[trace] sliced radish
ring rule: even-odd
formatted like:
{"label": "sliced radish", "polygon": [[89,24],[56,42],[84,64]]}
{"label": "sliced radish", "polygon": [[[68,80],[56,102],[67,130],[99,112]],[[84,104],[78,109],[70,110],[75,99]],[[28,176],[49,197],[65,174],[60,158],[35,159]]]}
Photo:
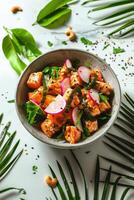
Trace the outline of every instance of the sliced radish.
{"label": "sliced radish", "polygon": [[81,131],[83,131],[81,122],[81,118],[80,114],[81,116],[81,112],[77,107],[73,109],[72,113],[72,117],[74,125]]}
{"label": "sliced radish", "polygon": [[88,67],[82,66],[78,68],[78,72],[79,76],[81,79],[83,81],[87,83],[89,82],[90,74],[90,69]]}
{"label": "sliced radish", "polygon": [[66,67],[69,69],[73,68],[72,67],[72,64],[70,60],[68,58],[65,62]]}
{"label": "sliced radish", "polygon": [[90,89],[89,94],[89,95],[94,102],[98,104],[99,104],[100,100],[98,91],[97,91],[94,89]]}
{"label": "sliced radish", "polygon": [[65,109],[66,103],[66,102],[63,97],[64,96],[58,95],[55,99],[54,101],[53,101],[46,107],[45,112],[51,114],[57,114],[61,112]]}
{"label": "sliced radish", "polygon": [[68,77],[66,78],[64,78],[61,83],[61,87],[62,95],[64,95],[64,94],[69,87],[70,89],[70,78]]}

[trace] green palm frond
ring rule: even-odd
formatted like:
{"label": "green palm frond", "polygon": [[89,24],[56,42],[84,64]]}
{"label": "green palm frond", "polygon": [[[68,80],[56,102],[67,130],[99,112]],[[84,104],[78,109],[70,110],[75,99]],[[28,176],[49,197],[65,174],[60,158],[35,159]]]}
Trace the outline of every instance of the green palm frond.
{"label": "green palm frond", "polygon": [[[129,185],[124,183],[121,183],[119,182],[122,177],[123,174],[116,172],[113,171],[111,165],[109,169],[105,169],[100,167],[100,160],[98,156],[97,158],[96,167],[94,181],[94,195],[93,200],[100,200],[98,199],[105,200],[107,199],[114,200],[116,199],[116,194],[118,186],[125,187],[126,187],[121,196],[118,200],[122,200],[126,195],[130,189],[134,189],[134,187],[133,185]],[[100,171],[102,170],[106,172],[106,177],[103,182],[102,180],[101,182],[100,178]],[[101,193],[99,190],[100,183],[103,183],[104,185],[102,192],[101,198],[99,198],[99,197]],[[111,182],[111,177],[113,174],[117,176],[114,182]],[[101,157],[104,159],[108,161],[108,159],[104,157]],[[123,176],[126,178],[126,175]],[[110,192],[110,188],[112,189]],[[112,161],[111,163],[113,164]]]}
{"label": "green palm frond", "polygon": [[[52,192],[55,199],[56,200],[60,199],[58,198],[58,194],[59,195],[62,200],[80,200],[80,194],[76,179],[74,173],[74,172],[71,165],[69,161],[65,156],[64,159],[64,160],[66,164],[68,171],[70,175],[71,180],[70,182],[68,181],[64,172],[63,168],[59,162],[57,160],[57,166],[59,170],[64,187],[62,187],[62,183],[61,183],[58,181],[56,188],[58,189],[58,193],[57,195],[56,190],[52,188],[51,189]],[[79,170],[80,171],[83,178],[84,185],[85,191],[85,200],[88,200],[88,193],[87,186],[85,178],[84,173],[80,164],[74,153],[71,150],[72,156],[76,162],[77,165]],[[53,178],[57,178],[56,174],[55,173],[51,166],[49,164],[49,168],[51,172]],[[70,187],[70,183],[71,181],[73,188],[73,193]],[[50,197],[47,197],[45,198],[50,200]]]}
{"label": "green palm frond", "polygon": [[[122,131],[120,132],[124,137],[124,134],[128,136],[128,139],[109,133],[105,136],[109,142],[105,141],[104,142],[108,147],[115,151],[122,156],[131,163],[134,164],[134,140],[133,141],[132,139],[134,139],[134,132],[133,134],[134,128],[133,121],[134,123],[134,121],[132,117],[133,116],[134,102],[132,98],[127,94],[124,95],[129,105],[129,106],[124,103],[122,104],[120,112],[121,116],[120,118],[120,116],[117,118],[119,122],[116,123],[115,126]],[[130,143],[129,138],[131,138],[131,140],[131,142]],[[127,114],[131,114],[130,116]],[[127,113],[126,111],[127,109]],[[125,127],[124,125],[125,123]]]}
{"label": "green palm frond", "polygon": [[[116,183],[116,185],[127,187],[123,192],[120,200],[124,199],[129,190],[130,189],[134,189],[134,187],[133,185],[129,185],[125,183],[119,183],[119,177],[123,177],[124,179],[134,181],[134,168],[129,166],[132,164],[134,164],[134,132],[133,134],[134,128],[133,124],[134,120],[133,121],[134,113],[134,101],[126,92],[124,96],[127,102],[127,105],[126,103],[122,103],[120,111],[120,115],[118,116],[117,121],[115,124],[115,126],[120,132],[121,136],[117,136],[116,134],[111,133],[107,133],[105,137],[106,139],[104,142],[105,145],[113,151],[114,151],[118,154],[125,160],[127,161],[127,165],[121,163],[121,162],[105,157],[100,155],[100,159],[101,158],[112,164],[112,167],[114,164],[126,172],[122,173],[114,170],[111,170],[111,174],[117,176]],[[108,169],[101,167],[100,170],[109,173],[109,169]],[[127,175],[126,173],[128,172],[132,174],[131,175]],[[115,183],[111,182],[109,183],[112,184],[115,186]]]}
{"label": "green palm frond", "polygon": [[[9,129],[11,124],[11,122],[8,122],[3,129],[0,135],[0,181],[4,179],[7,174],[8,174],[15,164],[20,157],[23,151],[22,149],[19,153],[18,152],[15,156],[15,153],[19,144],[20,140],[18,140],[13,146],[12,144],[15,138],[16,134],[16,132],[12,133],[14,134],[9,133]],[[6,192],[10,190],[18,190],[20,192],[23,190],[18,188],[12,187],[8,188],[5,189],[1,190],[0,189],[0,193],[2,193]],[[3,114],[1,114],[0,117],[0,125],[1,123],[3,118]]]}
{"label": "green palm frond", "polygon": [[[98,21],[96,18],[94,24],[101,26],[106,27],[112,26],[113,28],[115,25],[115,29],[107,35],[111,36],[122,37],[129,36],[134,34],[134,2],[131,0],[123,0],[109,1],[108,3],[102,0],[94,0],[96,1],[91,0],[87,0],[82,3],[84,5],[86,4],[91,5],[92,2],[99,2],[91,6],[95,7],[88,11],[89,14],[99,12],[102,12],[102,14],[100,13]],[[104,14],[104,11],[106,11],[106,14]],[[114,10],[114,11],[112,10],[113,8]]]}
{"label": "green palm frond", "polygon": [[[134,101],[126,92],[125,97],[127,103],[122,103],[119,115],[115,124],[115,126],[120,132],[120,136],[112,133],[106,133],[104,143],[110,150],[114,151],[127,161],[127,164],[122,164],[124,163],[114,160],[116,159],[111,159],[101,155],[98,155],[97,159],[94,180],[94,191],[93,200],[100,200],[98,199],[104,200],[108,198],[111,200],[115,200],[118,187],[125,187],[120,195],[119,200],[124,200],[126,196],[130,189],[134,189],[134,184],[128,184],[123,181],[128,180],[134,182],[134,167],[130,167],[134,162],[134,134],[133,132],[134,128],[133,124],[134,120],[133,121],[134,113]],[[56,189],[51,188],[52,192],[54,196],[55,200],[58,200],[60,195],[61,200],[81,200],[80,193],[74,173],[74,172],[70,163],[66,157],[64,157],[65,162],[69,172],[73,188],[73,193],[65,173],[61,165],[57,160],[57,166],[59,170],[62,182],[58,182]],[[85,199],[88,200],[88,193],[85,175],[79,162],[72,150],[71,152],[77,167],[81,173],[83,180],[85,191]],[[100,166],[100,159],[103,159],[112,165],[107,169]],[[123,172],[113,170],[114,165],[120,168],[125,171]],[[53,177],[57,179],[57,177],[53,169],[49,166],[51,172]],[[106,173],[104,180],[101,180],[102,175],[101,172]],[[100,183],[104,185],[101,193],[100,191]],[[116,179],[113,181],[111,181],[111,177]],[[46,200],[50,200],[52,199],[47,197]],[[58,190],[58,195],[57,192],[57,188]]]}

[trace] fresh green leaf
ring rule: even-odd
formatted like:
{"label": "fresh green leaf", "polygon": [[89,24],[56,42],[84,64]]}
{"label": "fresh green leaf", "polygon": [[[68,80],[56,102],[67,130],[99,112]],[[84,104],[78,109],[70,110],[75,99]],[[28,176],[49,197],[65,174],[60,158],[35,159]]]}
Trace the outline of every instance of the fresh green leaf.
{"label": "fresh green leaf", "polygon": [[25,108],[28,122],[31,124],[37,124],[40,119],[44,118],[44,114],[41,109],[40,107],[29,101],[25,103]]}
{"label": "fresh green leaf", "polygon": [[39,23],[40,26],[50,29],[54,29],[59,27],[65,24],[69,19],[71,15],[71,8],[70,10],[67,6],[62,8],[61,8],[53,13],[53,15],[47,17],[41,21]]}
{"label": "fresh green leaf", "polygon": [[117,48],[113,47],[113,54],[115,54],[124,53],[125,51],[125,50],[119,47]]}
{"label": "fresh green leaf", "polygon": [[9,29],[4,27],[4,28],[8,34],[3,40],[2,45],[3,51],[6,57],[9,61],[14,70],[16,71],[19,76],[26,66],[26,65],[20,58],[20,56],[25,58],[31,61],[33,60],[40,55],[41,55],[41,51],[39,50],[35,41],[31,33],[26,30],[21,28]]}
{"label": "fresh green leaf", "polygon": [[90,40],[84,37],[81,37],[80,39],[83,44],[86,45],[93,45],[93,42]]}
{"label": "fresh green leaf", "polygon": [[42,54],[40,50],[39,50],[35,41],[31,33],[24,29],[20,28],[15,28],[17,29],[11,29],[12,34],[13,38],[13,42],[15,38],[17,42],[18,40],[18,44],[21,48],[21,52],[20,53],[26,58],[30,61],[34,60],[37,57]]}
{"label": "fresh green leaf", "polygon": [[19,57],[17,53],[12,40],[8,34],[3,40],[2,44],[2,48],[5,56],[9,61],[12,67],[16,72],[19,76],[20,75],[22,71],[23,71],[26,66],[26,65]]}
{"label": "fresh green leaf", "polygon": [[42,26],[46,28],[56,28],[60,26],[61,26],[67,22],[70,17],[71,13],[71,11],[68,7],[67,4],[73,0],[61,0],[63,1],[57,0],[51,0],[39,13],[37,17],[37,23],[38,23]]}
{"label": "fresh green leaf", "polygon": [[66,4],[70,2],[73,0],[61,0],[63,1],[57,0],[52,0],[45,6],[44,6],[43,10],[42,8],[37,17],[37,22],[41,21],[43,19],[51,14],[55,11],[59,9],[60,8],[61,8],[66,5],[68,5]]}

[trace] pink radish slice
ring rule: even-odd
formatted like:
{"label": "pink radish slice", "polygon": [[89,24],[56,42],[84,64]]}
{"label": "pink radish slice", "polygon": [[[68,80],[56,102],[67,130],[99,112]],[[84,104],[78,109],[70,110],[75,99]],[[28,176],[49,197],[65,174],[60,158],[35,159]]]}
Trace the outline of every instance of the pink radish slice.
{"label": "pink radish slice", "polygon": [[80,111],[77,107],[73,109],[72,114],[72,119],[75,126],[81,131],[83,131],[81,121],[79,118]]}
{"label": "pink radish slice", "polygon": [[66,67],[69,69],[73,68],[72,67],[72,64],[70,60],[68,58],[65,62]]}
{"label": "pink radish slice", "polygon": [[89,94],[92,99],[95,103],[99,104],[100,100],[99,96],[98,91],[97,91],[94,89],[90,89]]}
{"label": "pink radish slice", "polygon": [[61,97],[60,93],[55,99],[54,101],[53,101],[46,107],[45,112],[49,114],[57,114],[63,111],[66,105],[66,101],[64,99],[62,95]]}
{"label": "pink radish slice", "polygon": [[81,79],[83,81],[87,83],[89,82],[90,74],[90,69],[88,67],[82,66],[78,68],[78,72],[79,76]]}
{"label": "pink radish slice", "polygon": [[61,87],[62,95],[64,95],[64,94],[69,87],[70,89],[70,78],[68,77],[66,78],[64,78],[61,83]]}

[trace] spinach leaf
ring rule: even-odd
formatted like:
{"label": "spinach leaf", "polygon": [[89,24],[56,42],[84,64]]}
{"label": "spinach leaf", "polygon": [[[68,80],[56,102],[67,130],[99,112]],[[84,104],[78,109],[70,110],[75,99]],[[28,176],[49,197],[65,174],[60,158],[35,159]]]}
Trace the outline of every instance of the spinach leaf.
{"label": "spinach leaf", "polygon": [[16,72],[19,76],[20,75],[22,71],[23,71],[26,66],[26,65],[19,57],[16,51],[16,49],[14,45],[13,41],[8,34],[3,40],[2,44],[2,48],[5,56],[9,61],[12,67]]}
{"label": "spinach leaf", "polygon": [[46,28],[56,28],[64,24],[69,18],[71,14],[71,10],[68,8],[67,4],[73,0],[51,0],[39,13],[37,17],[37,23],[42,26]]}
{"label": "spinach leaf", "polygon": [[56,66],[52,66],[50,67],[48,66],[44,68],[43,73],[45,74],[47,74],[51,77],[49,78],[55,79],[59,77],[59,73],[60,67]]}
{"label": "spinach leaf", "polygon": [[107,102],[109,99],[109,97],[105,95],[101,94],[99,94],[100,100],[102,102],[107,103]]}
{"label": "spinach leaf", "polygon": [[28,122],[32,125],[37,123],[42,119],[44,118],[44,114],[40,108],[40,107],[29,101],[27,103],[26,101],[25,108],[27,116],[27,118]]}

